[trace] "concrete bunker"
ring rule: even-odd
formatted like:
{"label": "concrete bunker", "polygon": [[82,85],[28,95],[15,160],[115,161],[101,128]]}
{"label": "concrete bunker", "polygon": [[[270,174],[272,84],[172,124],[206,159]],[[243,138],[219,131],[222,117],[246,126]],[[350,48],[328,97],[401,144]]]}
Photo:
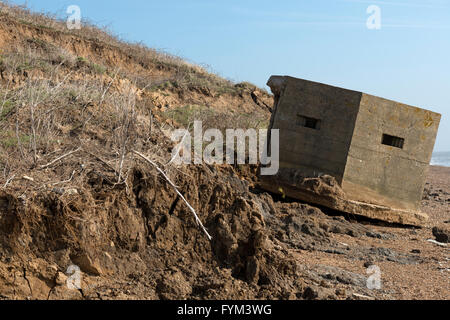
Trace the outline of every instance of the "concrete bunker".
{"label": "concrete bunker", "polygon": [[280,129],[280,169],[277,175],[262,177],[262,187],[267,190],[341,211],[396,223],[415,225],[422,225],[427,219],[427,215],[419,211],[426,177],[440,121],[441,115],[430,111],[359,92],[286,76],[272,76],[268,83],[275,97],[275,103],[269,129]]}

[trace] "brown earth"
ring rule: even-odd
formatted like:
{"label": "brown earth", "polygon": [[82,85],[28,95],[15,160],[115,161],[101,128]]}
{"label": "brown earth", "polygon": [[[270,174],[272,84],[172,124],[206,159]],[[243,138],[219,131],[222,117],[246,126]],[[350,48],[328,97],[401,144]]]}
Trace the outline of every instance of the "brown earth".
{"label": "brown earth", "polygon": [[[433,238],[432,227],[446,228],[449,218],[450,168],[431,167],[422,210],[431,216],[430,224],[420,230],[361,220],[266,193],[258,188],[257,169],[251,166],[215,166],[203,165],[175,166],[169,163],[174,145],[167,136],[168,131],[200,117],[212,128],[218,124],[250,127],[268,119],[272,96],[250,84],[235,84],[172,57],[144,48],[121,42],[91,27],[81,32],[66,32],[58,21],[1,5],[0,24],[1,65],[0,160],[0,299],[448,299],[449,247],[426,241]],[[209,241],[182,200],[153,166],[135,156],[133,150],[144,153],[163,169],[194,208],[212,237]],[[382,285],[380,291],[367,289],[367,266],[376,265],[380,268]],[[81,282],[80,289],[71,289],[68,285],[78,269]]]}
{"label": "brown earth", "polygon": [[[190,167],[186,176],[180,176],[176,183],[199,213],[213,239],[210,243],[195,224],[189,212],[172,190],[145,165],[140,165],[132,172],[129,194],[124,188],[109,186],[108,193],[103,190],[108,185],[107,180],[97,177],[85,183],[91,187],[75,195],[58,196],[50,192],[25,201],[32,202],[31,211],[23,208],[22,200],[5,193],[1,196],[2,210],[2,243],[0,270],[1,296],[6,299],[203,299],[290,299],[309,298],[332,299],[355,299],[357,294],[378,299],[448,299],[449,247],[442,247],[426,241],[432,238],[431,226],[423,229],[404,228],[351,220],[340,216],[328,216],[319,209],[300,203],[275,200],[268,194],[251,191],[249,183],[239,177],[232,168],[202,167]],[[77,264],[81,268],[82,284],[80,291],[67,289],[65,273],[71,264]],[[367,277],[366,270],[372,264],[381,268],[382,290],[369,290],[366,286]],[[431,201],[432,205],[448,218],[448,203]],[[424,209],[439,223],[444,223],[429,209],[428,200],[424,200]],[[444,190],[441,184],[430,181],[430,186]],[[450,176],[450,168],[441,169],[441,175]]]}

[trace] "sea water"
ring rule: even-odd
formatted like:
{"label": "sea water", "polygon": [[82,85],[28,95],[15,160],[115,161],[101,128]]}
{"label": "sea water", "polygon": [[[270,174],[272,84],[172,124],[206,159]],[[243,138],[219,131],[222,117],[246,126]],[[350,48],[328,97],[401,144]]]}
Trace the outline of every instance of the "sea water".
{"label": "sea water", "polygon": [[450,152],[434,152],[432,157],[431,164],[431,165],[444,166],[450,167]]}

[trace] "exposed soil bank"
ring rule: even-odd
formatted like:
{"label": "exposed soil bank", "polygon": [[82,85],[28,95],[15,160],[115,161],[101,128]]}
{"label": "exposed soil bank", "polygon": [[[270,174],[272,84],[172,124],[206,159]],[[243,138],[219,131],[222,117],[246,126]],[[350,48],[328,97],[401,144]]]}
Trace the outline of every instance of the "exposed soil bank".
{"label": "exposed soil bank", "polygon": [[[448,248],[428,242],[433,236],[430,228],[416,229],[369,225],[326,215],[319,209],[300,203],[273,202],[271,195],[250,193],[248,182],[242,180],[231,168],[193,167],[176,181],[194,207],[199,208],[199,215],[214,238],[210,243],[196,225],[188,210],[167,184],[144,165],[135,169],[128,194],[125,188],[112,188],[107,192],[98,187],[106,188],[106,181],[99,178],[86,183],[92,186],[76,195],[58,196],[51,192],[28,200],[27,210],[22,200],[6,193],[1,194],[2,215],[0,222],[1,233],[0,294],[5,299],[120,299],[297,299],[302,298],[355,299],[355,293],[379,299],[409,298],[420,299],[448,299]],[[429,181],[430,188],[437,189],[441,200],[424,200],[424,207],[437,223],[446,224],[439,217],[448,217],[448,206],[442,198],[447,191],[442,183]],[[66,285],[66,269],[73,264],[80,266],[82,280],[81,291],[69,290]],[[368,290],[366,267],[376,265],[381,268],[382,290]],[[430,177],[439,169],[440,175],[450,175],[450,170],[433,168]]]}

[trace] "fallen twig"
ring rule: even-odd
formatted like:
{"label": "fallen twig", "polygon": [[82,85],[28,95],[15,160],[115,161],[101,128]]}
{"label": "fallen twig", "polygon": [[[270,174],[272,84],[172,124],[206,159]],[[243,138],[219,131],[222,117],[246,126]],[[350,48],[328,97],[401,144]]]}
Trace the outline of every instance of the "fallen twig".
{"label": "fallen twig", "polygon": [[207,236],[209,240],[212,240],[212,237],[211,237],[202,223],[194,209],[180,192],[177,188],[176,186],[164,172],[164,171],[157,166],[154,162],[141,153],[137,151],[133,150],[132,152],[137,155],[150,164],[156,168],[158,172],[159,172],[174,189],[176,192],[180,197],[186,204],[193,214],[195,218],[196,222],[203,230]]}
{"label": "fallen twig", "polygon": [[61,184],[68,183],[72,181],[75,173],[76,173],[76,170],[74,170],[71,175],[69,179],[64,181],[53,183],[52,186],[55,186]]}
{"label": "fallen twig", "polygon": [[87,153],[96,159],[101,162],[105,165],[117,175],[118,175],[118,173],[116,169],[110,164],[105,160],[103,159],[99,156],[93,153],[86,150],[83,151]]}
{"label": "fallen twig", "polygon": [[36,181],[34,179],[34,178],[27,176],[23,176],[22,179],[32,182]]}
{"label": "fallen twig", "polygon": [[5,189],[11,181],[15,178],[15,174],[13,175],[9,178],[8,179],[5,184],[4,183],[3,189]]}
{"label": "fallen twig", "polygon": [[72,151],[59,157],[51,162],[47,164],[40,167],[41,169],[45,169],[49,167],[59,161],[75,153],[80,151],[82,149],[80,148],[77,149]]}

